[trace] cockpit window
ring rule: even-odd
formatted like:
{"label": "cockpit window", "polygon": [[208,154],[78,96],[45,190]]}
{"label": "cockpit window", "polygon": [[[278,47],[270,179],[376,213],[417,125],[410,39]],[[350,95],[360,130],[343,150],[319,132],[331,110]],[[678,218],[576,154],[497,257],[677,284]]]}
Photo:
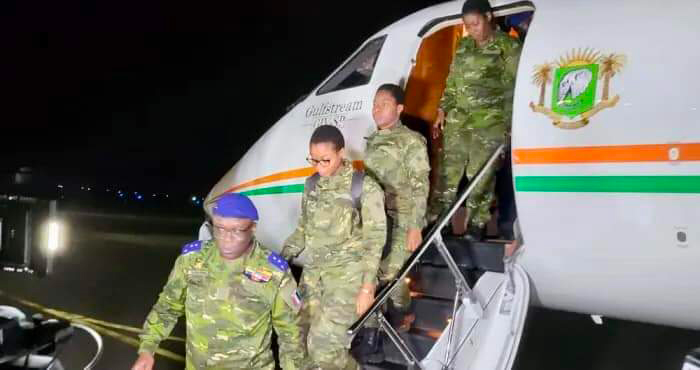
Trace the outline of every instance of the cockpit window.
{"label": "cockpit window", "polygon": [[370,82],[380,51],[387,36],[383,36],[369,42],[349,61],[318,90],[317,95],[320,95],[335,91],[351,88],[368,84]]}

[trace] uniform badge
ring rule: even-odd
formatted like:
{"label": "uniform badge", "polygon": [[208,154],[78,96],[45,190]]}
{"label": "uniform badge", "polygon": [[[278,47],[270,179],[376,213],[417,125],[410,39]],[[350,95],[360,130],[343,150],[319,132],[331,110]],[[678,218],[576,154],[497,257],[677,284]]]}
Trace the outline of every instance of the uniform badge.
{"label": "uniform badge", "polygon": [[202,241],[198,240],[184,245],[181,250],[181,254],[185,255],[186,254],[197,251],[201,250],[202,246]]}
{"label": "uniform badge", "polygon": [[291,295],[291,301],[294,306],[295,309],[298,310],[301,308],[303,302],[300,294],[299,293],[298,289],[294,289]]}
{"label": "uniform badge", "polygon": [[[610,80],[621,71],[626,62],[626,57],[620,54],[612,53],[603,55],[592,49],[575,49],[561,57],[558,61],[535,66],[533,76],[533,83],[541,88],[538,103],[531,102],[530,106],[533,112],[541,113],[552,119],[555,126],[564,129],[576,129],[587,125],[591,117],[604,109],[614,107],[620,99],[620,95],[610,96]],[[550,108],[545,105],[547,87],[551,81],[552,85]],[[597,90],[602,90],[600,101],[596,101]],[[602,80],[602,88],[597,84],[598,79]]]}
{"label": "uniform badge", "polygon": [[286,271],[289,267],[287,262],[286,261],[283,257],[276,253],[272,252],[270,254],[268,258],[268,262],[282,271]]}
{"label": "uniform badge", "polygon": [[205,271],[196,269],[189,269],[186,274],[188,283],[193,284],[203,284],[208,275],[209,274]]}
{"label": "uniform badge", "polygon": [[249,279],[255,282],[269,282],[272,276],[272,272],[266,269],[262,268],[254,269],[250,267],[246,267],[244,271],[244,275]]}

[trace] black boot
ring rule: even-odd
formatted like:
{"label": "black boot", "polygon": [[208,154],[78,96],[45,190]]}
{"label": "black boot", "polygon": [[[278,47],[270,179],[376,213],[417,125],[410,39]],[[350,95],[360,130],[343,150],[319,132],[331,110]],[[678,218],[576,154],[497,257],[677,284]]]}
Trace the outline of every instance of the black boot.
{"label": "black boot", "polygon": [[378,364],[384,362],[384,356],[382,338],[378,328],[366,328],[364,329],[362,344],[363,349],[361,357],[361,362],[365,364]]}
{"label": "black boot", "polygon": [[466,234],[464,236],[465,239],[470,241],[471,242],[479,242],[485,240],[486,236],[486,226],[481,227],[475,226],[474,226],[470,224],[468,227]]}
{"label": "black boot", "polygon": [[400,333],[406,333],[411,329],[416,318],[415,314],[413,312],[413,304],[409,305],[409,307],[405,308],[403,307],[399,308],[394,305],[392,301],[388,311],[389,316],[389,320],[392,326]]}

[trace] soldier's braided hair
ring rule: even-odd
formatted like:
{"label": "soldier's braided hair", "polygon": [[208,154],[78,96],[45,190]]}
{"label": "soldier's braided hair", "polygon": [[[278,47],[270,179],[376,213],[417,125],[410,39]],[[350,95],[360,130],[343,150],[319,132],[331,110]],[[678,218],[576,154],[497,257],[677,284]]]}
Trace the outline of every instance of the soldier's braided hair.
{"label": "soldier's braided hair", "polygon": [[397,104],[405,104],[405,94],[403,89],[399,86],[395,84],[388,83],[380,86],[377,90],[377,92],[381,91],[385,91],[391,94],[394,98]]}
{"label": "soldier's braided hair", "polygon": [[469,13],[477,13],[482,15],[486,15],[492,12],[492,8],[488,0],[467,0],[463,5],[462,11],[462,15],[465,15]]}
{"label": "soldier's braided hair", "polygon": [[340,130],[336,127],[331,125],[322,125],[315,129],[311,137],[310,141],[310,145],[322,143],[330,143],[334,145],[336,152],[344,148],[345,144],[343,135]]}

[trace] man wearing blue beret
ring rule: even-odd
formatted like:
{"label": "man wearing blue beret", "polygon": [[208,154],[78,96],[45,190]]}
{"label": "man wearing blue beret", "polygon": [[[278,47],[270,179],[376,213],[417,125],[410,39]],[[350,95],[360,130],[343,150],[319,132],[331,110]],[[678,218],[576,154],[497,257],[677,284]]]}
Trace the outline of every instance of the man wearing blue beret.
{"label": "man wearing blue beret", "polygon": [[299,312],[302,302],[294,279],[284,259],[261,245],[254,237],[258,212],[251,200],[242,194],[228,193],[218,198],[212,209],[213,240],[192,242],[185,245],[157,301],[146,319],[139,349],[139,357],[131,370],[152,370],[154,362],[154,355],[161,341],[167,338],[180,316],[185,315],[187,330],[186,369],[275,369],[275,361],[270,347],[272,327],[277,332],[280,349],[280,365],[284,370],[304,368],[306,350],[301,338],[299,322]]}

